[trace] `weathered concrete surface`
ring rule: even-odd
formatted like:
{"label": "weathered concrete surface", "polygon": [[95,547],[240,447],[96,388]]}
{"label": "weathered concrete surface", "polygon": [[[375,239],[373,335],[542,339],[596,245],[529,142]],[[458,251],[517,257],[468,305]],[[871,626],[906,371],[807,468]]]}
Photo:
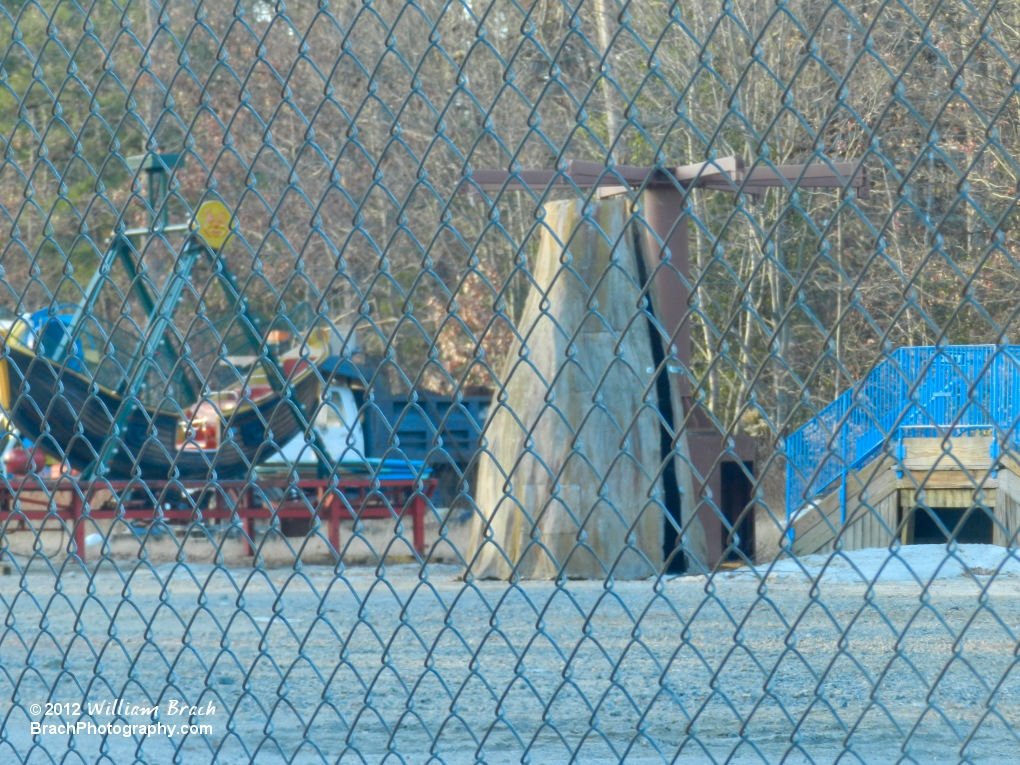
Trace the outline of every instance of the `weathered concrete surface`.
{"label": "weathered concrete surface", "polygon": [[[629,212],[625,199],[593,203],[587,211],[581,200],[547,203],[544,231],[533,275],[534,283],[517,329],[522,339],[511,352],[501,376],[504,400],[494,406],[484,434],[489,448],[481,457],[476,495],[478,512],[472,539],[470,573],[477,578],[551,578],[561,572],[570,577],[602,579],[611,570],[615,579],[643,578],[660,569],[663,559],[664,506],[659,412],[652,344],[640,277],[637,235],[627,224]],[[704,535],[697,517],[685,518],[687,553],[704,559]],[[694,497],[685,440],[681,439],[677,468],[685,496]]]}

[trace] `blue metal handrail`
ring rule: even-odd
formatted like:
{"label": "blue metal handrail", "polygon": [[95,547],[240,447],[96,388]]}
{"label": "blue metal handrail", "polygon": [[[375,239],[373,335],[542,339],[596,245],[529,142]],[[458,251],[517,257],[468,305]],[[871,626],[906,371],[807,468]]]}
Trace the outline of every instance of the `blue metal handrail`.
{"label": "blue metal handrail", "polygon": [[836,482],[843,482],[848,471],[859,469],[881,453],[892,451],[899,460],[905,456],[902,443],[905,437],[942,437],[982,430],[993,430],[992,458],[996,457],[999,442],[1017,443],[1020,412],[1020,346],[970,345],[934,347],[900,347],[877,364],[862,381],[850,388],[790,436],[785,443],[787,461],[786,490],[787,516],[814,498],[835,488]]}

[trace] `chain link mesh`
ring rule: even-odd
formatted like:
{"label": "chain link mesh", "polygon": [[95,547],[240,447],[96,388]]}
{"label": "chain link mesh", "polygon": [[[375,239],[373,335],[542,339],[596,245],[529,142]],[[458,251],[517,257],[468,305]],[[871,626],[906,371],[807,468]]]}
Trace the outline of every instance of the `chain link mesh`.
{"label": "chain link mesh", "polygon": [[0,398],[4,463],[0,488],[0,762],[23,763],[494,763],[1011,762],[1020,738],[1020,688],[1017,683],[1020,499],[1020,351],[1016,339],[1020,254],[1013,233],[1020,167],[1016,4],[957,0],[671,3],[664,0],[321,0],[317,3],[7,0],[0,4]]}

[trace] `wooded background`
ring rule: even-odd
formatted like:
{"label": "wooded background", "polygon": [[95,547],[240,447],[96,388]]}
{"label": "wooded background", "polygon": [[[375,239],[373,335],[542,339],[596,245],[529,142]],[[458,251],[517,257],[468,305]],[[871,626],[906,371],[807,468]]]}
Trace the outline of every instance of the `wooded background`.
{"label": "wooded background", "polygon": [[[16,0],[0,8],[0,117],[1,305],[15,313],[78,298],[114,227],[144,225],[149,217],[143,190],[123,158],[148,151],[184,152],[167,204],[171,222],[184,222],[204,199],[218,197],[235,210],[241,230],[225,251],[254,305],[268,314],[306,300],[325,315],[344,318],[369,353],[386,361],[392,386],[448,390],[464,384],[494,388],[529,288],[530,271],[542,226],[540,200],[525,192],[504,192],[495,204],[456,190],[466,168],[554,166],[565,158],[673,165],[738,154],[750,164],[848,160],[865,161],[875,186],[869,199],[843,198],[833,190],[772,190],[758,198],[700,191],[691,196],[695,394],[727,430],[754,434],[767,446],[847,386],[891,347],[904,344],[996,342],[1016,335],[1018,252],[1012,233],[1020,154],[1020,110],[1016,94],[1019,3],[914,2],[908,7],[862,0],[843,2],[622,3],[611,0],[463,3],[341,0],[317,3],[103,3],[92,6]],[[157,285],[180,241],[150,242],[142,258]],[[215,289],[202,294],[209,272],[198,271],[187,307],[218,308]],[[114,318],[131,307],[108,289],[99,310]],[[196,311],[181,310],[179,330],[185,333]],[[557,190],[548,199],[578,196]]]}

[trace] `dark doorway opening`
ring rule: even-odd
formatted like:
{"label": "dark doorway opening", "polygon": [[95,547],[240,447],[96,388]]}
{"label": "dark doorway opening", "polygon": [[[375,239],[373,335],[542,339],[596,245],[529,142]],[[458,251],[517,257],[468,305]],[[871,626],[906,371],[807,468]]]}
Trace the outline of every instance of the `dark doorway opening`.
{"label": "dark doorway opening", "polygon": [[749,507],[752,497],[752,481],[750,477],[754,475],[754,462],[722,462],[721,467],[721,511],[733,530],[728,533],[724,526],[723,551],[723,561],[734,561],[753,560],[755,544],[754,533],[754,509]]}
{"label": "dark doorway opening", "polygon": [[963,508],[933,508],[917,507],[914,512],[912,544],[946,544],[949,540],[938,524],[937,519],[956,542],[962,544],[993,544],[993,521],[989,511],[983,507]]}

